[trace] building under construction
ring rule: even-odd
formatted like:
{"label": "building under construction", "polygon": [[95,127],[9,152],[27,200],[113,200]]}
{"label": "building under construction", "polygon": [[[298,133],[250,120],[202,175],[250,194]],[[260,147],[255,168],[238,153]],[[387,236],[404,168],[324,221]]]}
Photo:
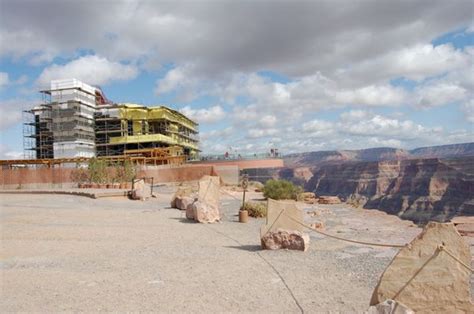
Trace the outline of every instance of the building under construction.
{"label": "building under construction", "polygon": [[24,112],[26,116],[24,126],[24,146],[26,159],[65,159],[99,157],[128,156],[157,156],[160,150],[168,154],[183,155],[189,158],[194,158],[198,153],[198,124],[177,111],[164,106],[148,107],[142,105],[113,103],[107,99],[100,88],[91,86],[75,79],[51,81],[50,89],[41,91],[43,98],[43,103],[30,110]]}

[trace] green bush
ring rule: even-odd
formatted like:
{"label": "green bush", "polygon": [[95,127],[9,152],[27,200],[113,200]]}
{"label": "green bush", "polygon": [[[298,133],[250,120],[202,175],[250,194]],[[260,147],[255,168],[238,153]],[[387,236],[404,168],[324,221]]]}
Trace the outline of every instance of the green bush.
{"label": "green bush", "polygon": [[266,204],[262,203],[252,202],[245,202],[244,206],[241,207],[240,210],[247,210],[250,217],[260,218],[261,217],[266,217],[267,215],[267,208]]}
{"label": "green bush", "polygon": [[116,163],[115,166],[115,181],[120,182],[131,182],[133,178],[134,179],[136,175],[136,171],[135,167],[131,161],[130,160],[126,160],[122,163]]}
{"label": "green bush", "polygon": [[92,158],[89,160],[88,167],[89,177],[91,182],[96,183],[102,184],[107,182],[108,180],[107,166],[107,162],[101,159],[96,158]]}
{"label": "green bush", "polygon": [[265,184],[263,191],[264,197],[273,199],[277,200],[288,199],[297,200],[298,195],[303,192],[303,189],[286,180],[268,180]]}

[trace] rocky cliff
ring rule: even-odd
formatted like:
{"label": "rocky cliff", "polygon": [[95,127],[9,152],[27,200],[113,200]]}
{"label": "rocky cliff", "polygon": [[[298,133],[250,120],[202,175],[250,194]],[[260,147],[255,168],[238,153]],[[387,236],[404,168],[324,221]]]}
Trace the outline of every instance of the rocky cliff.
{"label": "rocky cliff", "polygon": [[298,153],[285,156],[285,164],[289,167],[293,168],[298,167],[313,167],[319,164],[336,163],[352,161],[373,161],[396,160],[400,160],[422,158],[453,158],[470,156],[474,156],[474,143],[464,143],[462,144],[455,144],[417,148],[412,150],[408,150],[386,147],[355,150],[315,151],[317,152]]}
{"label": "rocky cliff", "polygon": [[[474,215],[474,156],[451,159],[440,159],[436,158],[383,161],[330,163],[326,164],[321,164],[312,168],[312,177],[305,183],[305,190],[314,192],[320,195],[337,195],[350,202],[368,209],[379,209],[419,223],[423,223],[429,220],[445,221],[457,215]],[[293,177],[298,178],[298,172],[293,170]],[[287,174],[287,178],[292,179]]]}

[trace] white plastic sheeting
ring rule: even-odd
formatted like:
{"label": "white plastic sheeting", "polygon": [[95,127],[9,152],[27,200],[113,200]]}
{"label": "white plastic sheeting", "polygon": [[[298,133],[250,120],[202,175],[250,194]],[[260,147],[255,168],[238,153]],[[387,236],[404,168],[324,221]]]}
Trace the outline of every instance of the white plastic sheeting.
{"label": "white plastic sheeting", "polygon": [[95,157],[95,145],[94,143],[79,141],[70,141],[68,142],[59,142],[53,143],[54,157],[55,159],[62,158],[87,157]]}

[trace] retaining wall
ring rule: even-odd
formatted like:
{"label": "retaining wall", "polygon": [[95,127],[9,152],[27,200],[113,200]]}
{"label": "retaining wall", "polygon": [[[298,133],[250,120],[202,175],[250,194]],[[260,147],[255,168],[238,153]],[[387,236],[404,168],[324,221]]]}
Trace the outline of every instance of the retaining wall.
{"label": "retaining wall", "polygon": [[[71,188],[76,186],[72,179],[71,175],[75,168],[58,168],[30,168],[8,169],[0,169],[0,189],[37,189],[60,188]],[[175,167],[147,167],[139,170],[136,177],[153,177],[155,183],[179,182],[199,180],[203,175],[217,175],[212,165],[187,165]]]}
{"label": "retaining wall", "polygon": [[[198,180],[205,175],[219,175],[225,184],[238,184],[239,170],[249,169],[274,168],[283,167],[283,160],[279,159],[267,159],[263,160],[248,160],[226,161],[203,162],[183,165],[179,166],[146,166],[141,168],[136,175],[139,177],[153,177],[155,183],[181,182]],[[76,186],[72,179],[71,175],[75,168],[61,167],[54,168],[30,168],[0,169],[0,189],[36,189],[59,188],[71,188]]]}

